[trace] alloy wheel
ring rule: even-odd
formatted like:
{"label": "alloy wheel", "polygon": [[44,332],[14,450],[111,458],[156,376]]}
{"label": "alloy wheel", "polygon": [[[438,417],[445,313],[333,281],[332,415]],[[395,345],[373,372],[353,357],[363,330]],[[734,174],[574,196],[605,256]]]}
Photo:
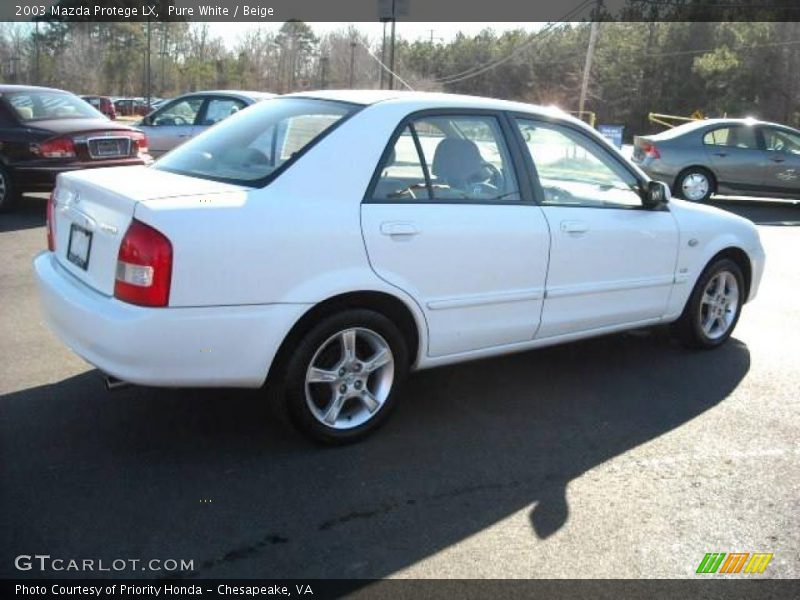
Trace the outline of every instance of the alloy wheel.
{"label": "alloy wheel", "polygon": [[307,406],[316,420],[326,427],[342,430],[355,428],[372,419],[380,410],[389,397],[395,375],[394,357],[388,342],[380,335],[368,328],[356,327],[338,332],[327,339],[316,351],[309,364],[305,378],[305,396]]}
{"label": "alloy wheel", "polygon": [[705,335],[711,340],[719,339],[727,333],[735,321],[739,303],[739,287],[735,275],[727,270],[722,270],[712,277],[706,285],[700,303],[700,310],[699,319],[700,327]]}

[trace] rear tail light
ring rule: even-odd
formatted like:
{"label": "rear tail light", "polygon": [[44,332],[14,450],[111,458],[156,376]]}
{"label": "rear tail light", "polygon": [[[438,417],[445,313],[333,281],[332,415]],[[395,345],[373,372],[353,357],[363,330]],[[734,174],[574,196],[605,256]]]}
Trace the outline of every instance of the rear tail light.
{"label": "rear tail light", "polygon": [[651,158],[656,159],[662,158],[661,157],[660,153],[657,147],[653,144],[649,142],[645,142],[643,145],[643,150],[645,155]]}
{"label": "rear tail light", "polygon": [[134,154],[148,154],[149,150],[147,136],[142,132],[133,132],[130,136],[132,140],[134,146],[133,151]]}
{"label": "rear tail light", "polygon": [[76,156],[75,146],[73,140],[67,137],[54,138],[37,144],[31,144],[31,151],[36,155],[47,158],[72,158]]}
{"label": "rear tail light", "polygon": [[47,203],[46,216],[47,242],[48,250],[54,253],[55,249],[55,192],[53,190]]}
{"label": "rear tail light", "polygon": [[118,255],[114,295],[117,299],[133,304],[155,307],[168,306],[171,279],[172,263],[172,246],[169,240],[159,231],[137,220],[133,220],[123,239]]}

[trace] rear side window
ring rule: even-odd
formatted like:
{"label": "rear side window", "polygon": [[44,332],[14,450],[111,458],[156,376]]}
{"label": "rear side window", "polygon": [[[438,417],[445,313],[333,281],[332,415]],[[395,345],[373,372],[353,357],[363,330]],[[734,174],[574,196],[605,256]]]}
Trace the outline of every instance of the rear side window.
{"label": "rear side window", "polygon": [[169,153],[155,163],[154,168],[190,176],[246,185],[263,185],[283,167],[309,148],[339,122],[357,110],[358,106],[326,100],[299,98],[277,98],[259,103],[239,112]]}
{"label": "rear side window", "polygon": [[379,179],[371,197],[377,201],[413,201],[417,200],[494,202],[501,201],[517,201],[521,198],[509,152],[498,120],[494,116],[472,115],[437,115],[415,119],[403,129],[381,167]]}
{"label": "rear side window", "polygon": [[756,138],[755,128],[750,126],[734,126],[715,129],[706,133],[703,138],[704,144],[710,145],[741,148],[744,149],[758,149],[758,144]]}

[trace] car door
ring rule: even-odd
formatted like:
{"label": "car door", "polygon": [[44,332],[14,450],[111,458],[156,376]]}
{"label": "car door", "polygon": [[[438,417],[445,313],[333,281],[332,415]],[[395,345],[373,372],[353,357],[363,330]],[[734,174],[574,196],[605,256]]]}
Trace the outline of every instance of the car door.
{"label": "car door", "polygon": [[766,161],[766,156],[759,139],[755,125],[741,124],[730,124],[710,129],[703,134],[702,140],[706,155],[719,184],[723,186],[745,191],[758,189],[763,178]]}
{"label": "car door", "polygon": [[533,168],[536,191],[551,232],[550,256],[542,318],[537,339],[597,330],[658,319],[664,314],[673,284],[678,245],[678,226],[669,210],[647,210],[642,206],[639,181],[633,171],[601,144],[576,127],[556,124],[518,116],[514,121]]}
{"label": "car door", "polygon": [[148,138],[150,155],[156,158],[191,138],[195,133],[195,123],[205,99],[204,95],[194,95],[175,99],[146,117],[138,127],[144,131]]}
{"label": "car door", "polygon": [[790,196],[800,194],[800,134],[794,131],[783,128],[764,126],[762,131],[767,159],[762,184],[767,191],[773,193],[785,193]]}
{"label": "car door", "polygon": [[521,158],[510,151],[507,138],[511,128],[501,115],[483,112],[435,112],[416,116],[401,126],[390,141],[362,206],[362,228],[370,263],[380,277],[412,296],[423,310],[429,329],[429,356],[443,356],[531,340],[540,321],[550,236],[542,212],[533,202],[528,189],[520,189]]}
{"label": "car door", "polygon": [[241,99],[228,96],[209,96],[202,108],[193,131],[193,135],[199,134],[200,132],[234,114],[247,106],[247,103]]}

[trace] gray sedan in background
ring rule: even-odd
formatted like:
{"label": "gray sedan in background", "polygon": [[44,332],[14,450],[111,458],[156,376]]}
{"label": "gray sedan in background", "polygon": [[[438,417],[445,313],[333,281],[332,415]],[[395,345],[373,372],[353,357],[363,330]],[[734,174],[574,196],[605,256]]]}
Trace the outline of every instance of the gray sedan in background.
{"label": "gray sedan in background", "polygon": [[142,119],[136,126],[145,132],[148,138],[150,153],[155,159],[230,115],[257,102],[274,97],[273,93],[220,90],[188,93],[168,101]]}
{"label": "gray sedan in background", "polygon": [[632,160],[654,179],[662,181],[671,186],[674,195],[691,201],[704,202],[713,194],[750,195],[777,197],[789,196],[794,197],[800,196],[800,131],[782,125],[749,119],[709,119],[688,123],[652,136],[635,136]]}

